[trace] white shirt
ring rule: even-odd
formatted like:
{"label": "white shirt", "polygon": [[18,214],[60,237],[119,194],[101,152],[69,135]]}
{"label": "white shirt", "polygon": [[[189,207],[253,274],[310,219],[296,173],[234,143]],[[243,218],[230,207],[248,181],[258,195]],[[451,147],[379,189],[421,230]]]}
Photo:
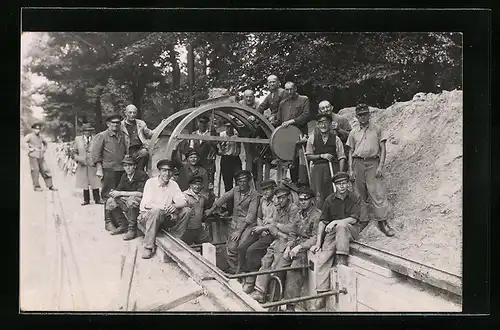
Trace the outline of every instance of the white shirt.
{"label": "white shirt", "polygon": [[140,205],[140,211],[143,212],[147,211],[145,208],[146,205],[153,208],[160,208],[174,204],[178,208],[186,207],[187,203],[184,195],[180,189],[177,183],[170,178],[169,182],[163,187],[162,182],[158,176],[156,176],[147,180],[144,189],[143,194]]}

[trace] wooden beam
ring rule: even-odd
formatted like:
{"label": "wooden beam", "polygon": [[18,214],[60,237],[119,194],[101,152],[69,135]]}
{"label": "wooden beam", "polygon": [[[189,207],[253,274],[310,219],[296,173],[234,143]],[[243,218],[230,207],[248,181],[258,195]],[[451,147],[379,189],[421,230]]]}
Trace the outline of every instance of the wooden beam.
{"label": "wooden beam", "polygon": [[338,303],[338,311],[343,312],[357,312],[357,278],[356,273],[353,269],[343,265],[337,265],[337,274],[338,278],[339,290],[346,289],[348,293],[344,294],[340,293],[338,296],[339,305]]}
{"label": "wooden beam", "polygon": [[203,135],[183,134],[178,134],[174,139],[183,140],[199,140],[212,141],[233,142],[252,143],[267,144],[271,143],[269,139],[254,138],[242,137],[234,137],[236,136],[228,137]]}

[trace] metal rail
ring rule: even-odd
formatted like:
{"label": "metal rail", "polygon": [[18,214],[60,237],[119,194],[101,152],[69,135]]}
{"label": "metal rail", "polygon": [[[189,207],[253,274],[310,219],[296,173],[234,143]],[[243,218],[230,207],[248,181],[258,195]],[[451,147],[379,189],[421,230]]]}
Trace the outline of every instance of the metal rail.
{"label": "metal rail", "polygon": [[274,307],[282,305],[295,303],[310,300],[315,299],[332,296],[333,295],[337,295],[341,293],[343,294],[347,294],[347,290],[346,289],[342,289],[340,290],[333,290],[325,292],[320,294],[312,295],[296,298],[287,299],[274,302],[266,303],[261,305],[262,307],[267,308]]}
{"label": "metal rail", "polygon": [[251,272],[236,274],[226,274],[227,277],[231,279],[243,278],[243,277],[260,275],[277,273],[287,271],[296,270],[300,270],[309,268],[308,264],[307,266],[303,266],[287,267],[274,269],[266,270]]}

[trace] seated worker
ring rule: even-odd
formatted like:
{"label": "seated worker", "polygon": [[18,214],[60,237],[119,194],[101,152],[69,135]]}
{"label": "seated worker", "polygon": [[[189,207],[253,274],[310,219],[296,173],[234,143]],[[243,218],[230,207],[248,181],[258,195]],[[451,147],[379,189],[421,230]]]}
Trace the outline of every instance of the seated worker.
{"label": "seated worker", "polygon": [[228,272],[233,274],[244,267],[240,263],[239,255],[238,247],[241,243],[246,241],[256,223],[257,212],[259,200],[259,194],[255,189],[250,186],[251,174],[248,170],[240,170],[235,175],[236,187],[226,192],[219,198],[215,201],[213,206],[206,211],[206,216],[211,216],[216,207],[220,207],[229,200],[233,199],[233,216],[228,231],[229,236],[226,244],[227,260],[229,267]]}
{"label": "seated worker", "polygon": [[186,155],[187,157],[186,161],[181,165],[183,166],[179,169],[179,173],[178,180],[179,187],[183,192],[189,188],[189,182],[192,177],[197,176],[201,176],[203,179],[203,190],[208,191],[208,174],[207,170],[200,165],[200,159],[199,155],[195,149],[190,149]]}
{"label": "seated worker", "polygon": [[[283,256],[277,263],[276,268],[307,266],[307,250],[314,246],[317,240],[316,235],[319,221],[322,212],[315,205],[314,201],[315,193],[309,188],[303,187],[299,189],[299,200],[298,205],[300,210],[298,214],[297,233],[296,240],[284,251]],[[284,283],[284,299],[290,299],[300,297],[304,278],[302,270],[291,270],[286,273],[286,282],[284,272],[278,274]],[[286,304],[286,311],[295,311],[295,304]]]}
{"label": "seated worker", "polygon": [[172,161],[164,159],[157,162],[157,167],[159,171],[159,175],[151,178],[145,183],[143,195],[140,205],[140,211],[139,220],[145,229],[145,236],[143,241],[144,247],[142,258],[147,259],[151,258],[154,254],[156,249],[155,242],[158,232],[162,226],[167,228],[168,232],[177,238],[181,238],[184,234],[187,226],[189,208],[186,208],[187,203],[184,195],[175,181],[171,180],[175,166]]}
{"label": "seated worker", "polygon": [[[275,269],[278,262],[282,257],[284,252],[292,245],[296,238],[299,208],[290,201],[290,189],[284,186],[281,186],[275,189],[275,196],[277,200],[277,204],[274,223],[270,228],[270,234],[274,237],[274,241],[270,245],[267,250],[266,254],[262,259],[259,271]],[[270,274],[263,274],[257,276],[255,283],[255,291],[251,293],[251,297],[261,303],[264,301]]]}
{"label": "seated worker", "polygon": [[331,180],[330,163],[332,164],[333,174],[343,170],[346,159],[344,152],[342,141],[331,127],[331,117],[327,114],[320,114],[316,117],[318,129],[308,138],[306,145],[306,159],[313,162],[311,170],[311,189],[318,193],[318,206],[321,207],[324,201],[333,191]]}
{"label": "seated worker", "polygon": [[[360,216],[360,198],[355,193],[348,191],[348,185],[349,175],[344,172],[338,172],[332,179],[336,186],[337,192],[328,196],[323,205],[322,212],[318,226],[317,241],[315,245],[310,250],[318,254],[315,267],[316,273],[316,290],[319,294],[330,290],[330,269],[335,258],[337,264],[347,265],[347,261],[349,253],[349,244],[351,240],[357,239],[359,231],[358,221]],[[315,305],[315,309],[320,309],[324,307],[325,303],[325,299],[318,299]]]}
{"label": "seated worker", "polygon": [[105,211],[106,223],[111,222],[118,222],[119,226],[115,230],[111,231],[111,235],[115,235],[125,233],[124,240],[130,240],[135,238],[137,234],[137,220],[139,213],[139,207],[145,184],[149,178],[146,173],[137,169],[136,161],[128,155],[121,161],[125,172],[122,176],[116,190],[111,190],[109,194],[110,198],[108,198],[105,204]]}
{"label": "seated worker", "polygon": [[[266,253],[268,247],[273,242],[274,238],[270,233],[270,229],[273,224],[276,211],[276,208],[273,201],[274,191],[276,187],[276,182],[273,180],[262,181],[260,185],[263,196],[260,201],[257,213],[257,226],[253,227],[251,234],[238,248],[240,256],[241,263],[246,262],[240,272],[250,272],[257,271],[261,265],[261,260]],[[250,293],[254,287],[256,276],[249,276],[245,278],[243,289],[246,293]]]}
{"label": "seated worker", "polygon": [[202,191],[203,187],[203,177],[199,176],[193,176],[190,180],[188,189],[183,192],[189,209],[187,227],[182,239],[187,245],[198,244],[210,242],[210,237],[202,225],[202,220],[204,213],[204,209],[210,207],[214,199],[209,197],[215,195],[208,195],[206,192]]}

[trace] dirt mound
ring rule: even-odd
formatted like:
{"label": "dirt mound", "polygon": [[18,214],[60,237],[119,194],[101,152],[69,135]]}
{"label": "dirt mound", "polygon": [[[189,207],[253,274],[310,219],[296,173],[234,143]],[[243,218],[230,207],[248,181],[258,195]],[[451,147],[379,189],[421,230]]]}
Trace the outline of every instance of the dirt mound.
{"label": "dirt mound", "polygon": [[[389,193],[388,198],[393,207],[393,219],[391,223],[397,233],[394,238],[387,238],[375,228],[372,224],[363,231],[360,241],[369,243],[376,247],[458,274],[462,273],[462,137],[463,118],[462,91],[453,90],[435,94],[418,93],[411,101],[397,103],[386,109],[371,108],[372,113],[371,120],[380,125],[388,134],[385,179],[388,185]],[[353,127],[359,125],[354,115],[354,107],[340,110],[339,113],[349,119]]]}

